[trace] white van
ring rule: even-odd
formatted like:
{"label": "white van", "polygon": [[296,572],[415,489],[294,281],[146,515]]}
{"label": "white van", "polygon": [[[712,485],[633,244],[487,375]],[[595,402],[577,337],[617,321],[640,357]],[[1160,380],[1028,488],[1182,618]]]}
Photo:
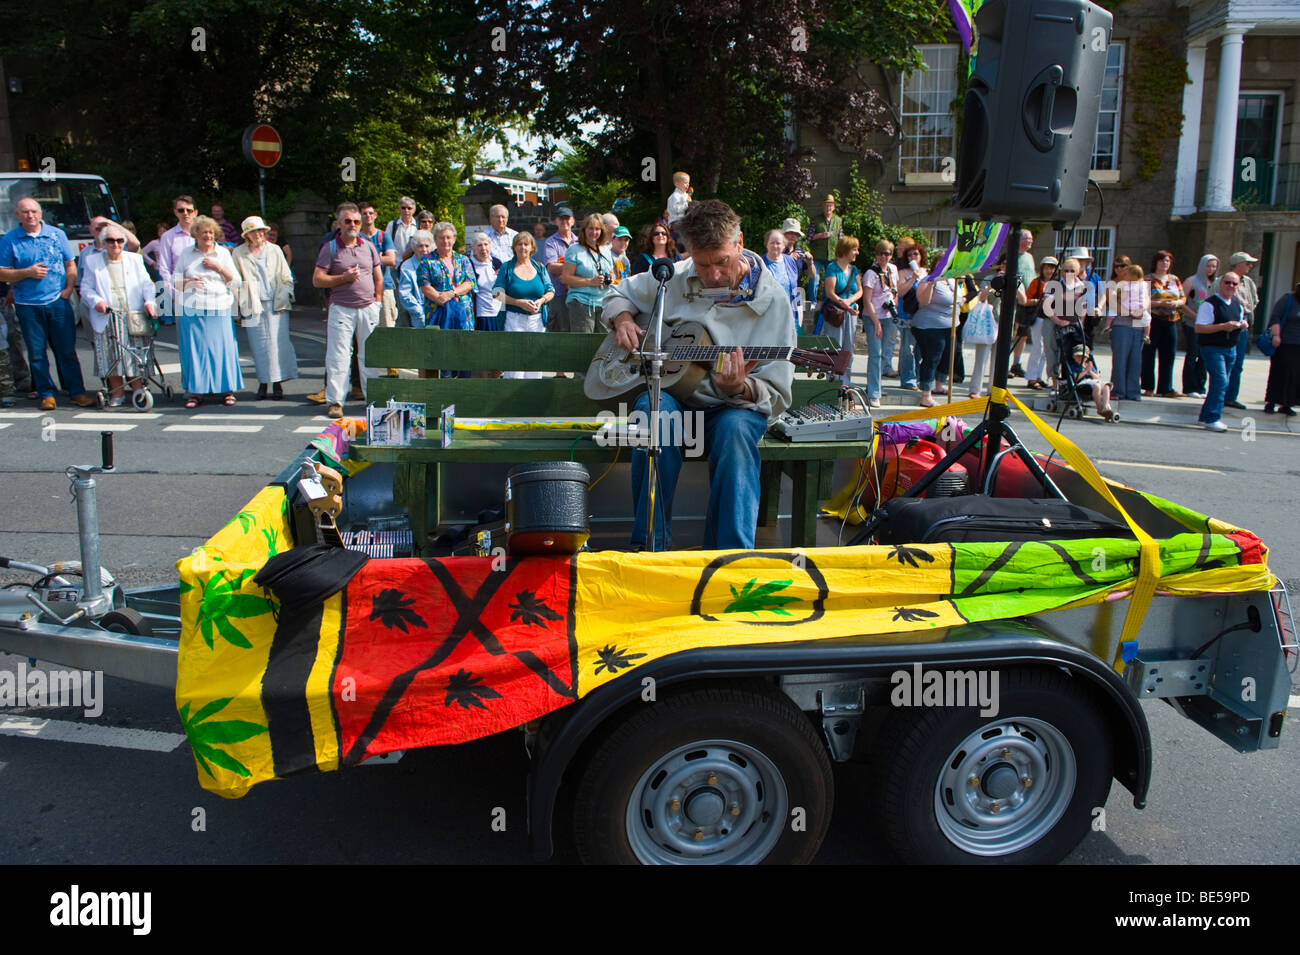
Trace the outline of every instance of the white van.
{"label": "white van", "polygon": [[116,221],[118,216],[113,197],[105,180],[97,175],[70,173],[48,174],[25,172],[0,172],[0,236],[18,226],[15,209],[19,200],[32,197],[42,205],[43,222],[63,230],[77,251],[92,241],[89,225],[92,218],[100,214]]}

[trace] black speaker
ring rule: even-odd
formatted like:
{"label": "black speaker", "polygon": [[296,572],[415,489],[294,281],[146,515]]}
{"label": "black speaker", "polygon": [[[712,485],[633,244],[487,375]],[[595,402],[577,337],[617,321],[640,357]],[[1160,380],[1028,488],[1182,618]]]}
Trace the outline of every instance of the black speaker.
{"label": "black speaker", "polygon": [[1096,127],[1113,19],[1109,12],[1084,0],[986,0],[976,15],[977,41],[975,61],[964,103],[964,119],[959,147],[954,202],[957,212],[1003,221],[1046,220],[1061,224],[1078,218],[1083,208],[1095,141]]}

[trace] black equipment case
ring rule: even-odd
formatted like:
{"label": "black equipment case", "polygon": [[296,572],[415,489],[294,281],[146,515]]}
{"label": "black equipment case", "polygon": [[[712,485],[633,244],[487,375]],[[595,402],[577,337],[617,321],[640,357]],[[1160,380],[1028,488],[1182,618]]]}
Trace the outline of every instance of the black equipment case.
{"label": "black equipment case", "polygon": [[1050,540],[1118,537],[1131,539],[1134,535],[1126,525],[1087,508],[1057,499],[993,498],[977,495],[947,498],[894,498],[884,505],[884,522],[876,534],[877,541],[884,544],[984,542]]}

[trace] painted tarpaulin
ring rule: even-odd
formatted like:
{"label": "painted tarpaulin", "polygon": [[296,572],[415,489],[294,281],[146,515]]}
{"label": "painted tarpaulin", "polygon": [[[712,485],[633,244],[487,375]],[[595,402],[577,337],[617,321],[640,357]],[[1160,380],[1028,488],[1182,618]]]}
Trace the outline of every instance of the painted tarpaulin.
{"label": "painted tarpaulin", "polygon": [[601,552],[570,557],[370,560],[339,592],[305,612],[284,613],[251,576],[289,541],[284,491],[268,486],[210,540],[178,564],[183,587],[177,703],[204,788],[234,798],[259,782],[305,772],[329,771],[398,749],[469,741],[532,721],[666,655],[695,648],[823,639],[868,634],[883,642],[938,641],[949,626],[1007,618],[1132,597],[1144,563],[1160,567],[1152,591],[1179,594],[1266,590],[1274,584],[1262,542],[1253,534],[1147,494],[1139,497],[1187,530],[1152,542],[1159,561],[1148,561],[1141,540],[1104,539],[1067,541],[842,547],[792,551],[628,553]]}

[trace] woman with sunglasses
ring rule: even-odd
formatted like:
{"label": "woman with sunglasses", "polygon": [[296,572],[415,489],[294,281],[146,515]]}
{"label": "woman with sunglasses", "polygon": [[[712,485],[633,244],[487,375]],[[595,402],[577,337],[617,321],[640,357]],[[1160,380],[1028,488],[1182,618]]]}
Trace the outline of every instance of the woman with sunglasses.
{"label": "woman with sunglasses", "polygon": [[862,323],[868,346],[868,370],[867,397],[871,407],[881,407],[881,380],[883,368],[882,344],[885,324],[893,321],[899,314],[897,294],[899,279],[897,270],[891,259],[895,247],[888,239],[882,239],[875,245],[873,262],[863,271],[863,313],[872,324]]}
{"label": "woman with sunglasses", "polygon": [[1080,260],[1076,258],[1067,258],[1061,264],[1062,281],[1047,283],[1042,302],[1044,318],[1041,337],[1044,362],[1054,392],[1061,379],[1060,367],[1062,358],[1058,341],[1058,333],[1075,326],[1081,339],[1086,339],[1083,321],[1096,308],[1094,287],[1085,280]]}
{"label": "woman with sunglasses", "polygon": [[592,213],[584,221],[576,242],[567,249],[561,274],[561,281],[568,290],[566,297],[570,332],[608,331],[603,315],[603,306],[607,291],[613,283],[614,274],[613,253],[609,244],[610,234],[600,215]]}
{"label": "woman with sunglasses", "polygon": [[[81,287],[82,300],[89,313],[88,319],[93,332],[96,372],[106,383],[110,396],[106,406],[112,408],[124,405],[124,381],[121,375],[106,376],[110,363],[105,333],[110,311],[127,317],[128,341],[119,343],[134,348],[147,349],[153,334],[135,334],[151,326],[158,313],[154,300],[154,285],[145,268],[142,255],[124,250],[128,240],[127,231],[117,224],[109,222],[98,235],[103,248],[102,254],[90,257]],[[140,393],[145,385],[138,377],[129,381],[133,392]]]}
{"label": "woman with sunglasses", "polygon": [[672,261],[677,261],[678,257],[676,244],[666,225],[656,222],[643,227],[638,237],[638,254],[633,257],[629,274],[634,275],[646,272],[657,258],[667,258]]}

